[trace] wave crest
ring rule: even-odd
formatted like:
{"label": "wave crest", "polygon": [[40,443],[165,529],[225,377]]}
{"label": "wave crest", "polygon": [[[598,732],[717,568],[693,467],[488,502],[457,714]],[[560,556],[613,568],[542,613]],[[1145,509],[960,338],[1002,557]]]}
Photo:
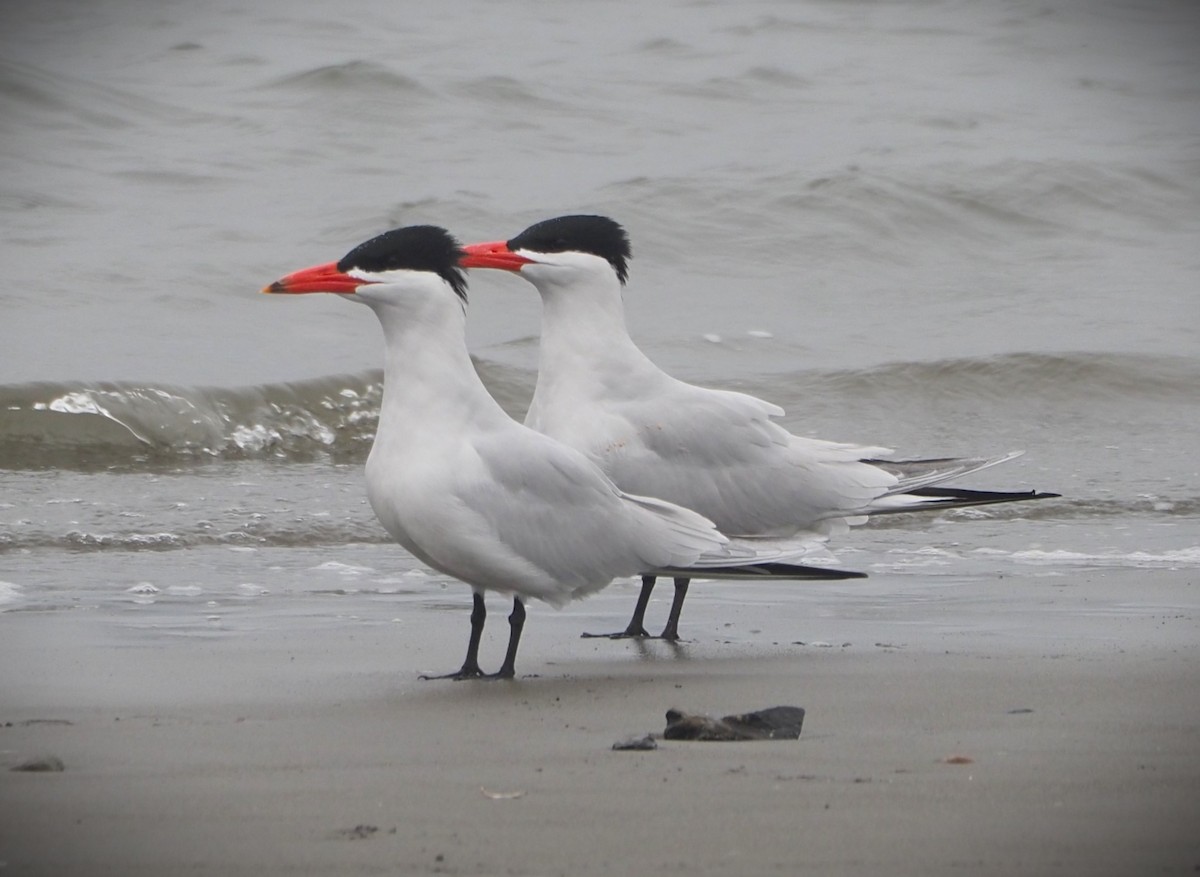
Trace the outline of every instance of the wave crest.
{"label": "wave crest", "polygon": [[237,458],[249,456],[305,457],[324,451],[353,452],[371,440],[382,394],[382,376],[376,372],[358,376],[336,376],[312,381],[238,389],[149,386],[124,383],[95,383],[72,385],[42,383],[0,387],[0,454],[8,468],[71,466],[87,468],[160,458]]}
{"label": "wave crest", "polygon": [[[348,461],[365,458],[374,435],[383,391],[382,373],[372,371],[357,375],[338,375],[308,381],[243,388],[192,388],[121,383],[58,384],[44,383],[0,386],[0,466],[11,469],[60,467],[93,469],[158,461],[171,463],[253,458],[308,460],[320,455]],[[1200,364],[1184,357],[1081,354],[1013,354],[1005,356],[886,364],[868,369],[800,372],[756,381],[752,387],[733,382],[728,386],[768,397],[790,411],[803,411],[817,398],[834,405],[843,399],[892,406],[914,403],[928,397],[986,399],[991,405],[1024,407],[1034,401],[1076,406],[1079,399],[1196,404],[1195,387],[1200,384]],[[492,395],[515,417],[522,417],[534,384],[533,374],[492,363],[476,364]]]}
{"label": "wave crest", "polygon": [[[0,467],[14,469],[63,467],[89,470],[158,462],[174,464],[225,459],[269,458],[301,461],[323,455],[339,460],[365,459],[375,432],[383,393],[382,372],[375,370],[357,375],[338,375],[306,381],[241,388],[196,388],[126,383],[37,383],[0,386]],[[494,396],[514,415],[520,415],[532,389],[532,378],[502,367],[483,365],[479,369]]]}

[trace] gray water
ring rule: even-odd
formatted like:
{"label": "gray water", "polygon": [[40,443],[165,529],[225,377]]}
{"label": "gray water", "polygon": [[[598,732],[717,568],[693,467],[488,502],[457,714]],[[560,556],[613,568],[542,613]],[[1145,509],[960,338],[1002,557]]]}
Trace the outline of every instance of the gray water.
{"label": "gray water", "polygon": [[[400,223],[441,223],[467,241],[510,237],[532,221],[567,212],[607,212],[629,227],[635,254],[626,299],[633,336],[666,369],[691,380],[750,391],[786,406],[788,427],[807,436],[889,445],[905,456],[1028,451],[1025,457],[976,478],[971,487],[1058,490],[1061,500],[873,522],[829,546],[839,561],[872,574],[873,590],[1018,576],[1057,583],[1097,569],[1200,569],[1200,52],[1200,12],[1194,4],[1141,2],[753,2],[398,3],[367,0],[337,4],[98,1],[3,5],[0,22],[0,212],[4,269],[0,295],[0,606],[8,613],[86,609],[129,629],[200,634],[306,623],[388,622],[398,610],[465,609],[467,590],[392,546],[366,507],[361,473],[378,410],[382,345],[371,313],[332,297],[268,298],[256,290],[289,270],[339,257],[359,241]],[[538,319],[537,295],[520,279],[479,271],[471,277],[470,344],[486,383],[517,417],[533,389]],[[707,637],[704,589],[695,590],[690,635]],[[457,640],[459,617],[435,619]]]}

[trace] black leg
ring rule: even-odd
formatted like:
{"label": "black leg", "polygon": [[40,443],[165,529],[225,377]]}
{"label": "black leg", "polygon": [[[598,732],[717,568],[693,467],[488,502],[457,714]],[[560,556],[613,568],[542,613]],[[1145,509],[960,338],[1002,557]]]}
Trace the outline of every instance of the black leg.
{"label": "black leg", "polygon": [[655,585],[656,577],[651,575],[643,575],[642,580],[642,586],[632,618],[625,630],[617,633],[603,634],[582,633],[583,638],[597,638],[601,637],[613,639],[630,638],[645,638],[650,636],[644,628],[644,616],[650,597]]}
{"label": "black leg", "polygon": [[[436,676],[421,675],[422,680],[436,679],[450,679],[459,680],[483,678],[484,674],[479,666],[478,655],[482,634],[486,618],[486,608],[483,595],[476,591],[473,596],[473,607],[471,615],[471,631],[466,659],[460,670],[453,673]],[[515,656],[515,648],[510,643],[510,649]]]}
{"label": "black leg", "polygon": [[674,578],[675,590],[672,605],[670,609],[668,621],[660,637],[662,639],[675,642],[680,639],[678,632],[678,623],[681,610],[689,588],[690,578]]}
{"label": "black leg", "polygon": [[519,643],[526,616],[525,607],[519,597],[514,597],[512,612],[509,616],[510,636],[505,658],[500,670],[489,678],[510,679],[515,677],[515,661]]}

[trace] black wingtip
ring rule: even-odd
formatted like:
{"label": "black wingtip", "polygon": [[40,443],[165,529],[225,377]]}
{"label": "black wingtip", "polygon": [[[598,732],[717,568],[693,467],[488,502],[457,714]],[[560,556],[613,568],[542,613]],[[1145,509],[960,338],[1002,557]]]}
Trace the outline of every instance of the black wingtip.
{"label": "black wingtip", "polygon": [[866,573],[850,570],[783,563],[757,563],[735,566],[707,568],[686,568],[672,567],[654,570],[653,574],[664,576],[725,579],[823,580],[827,581],[868,578]]}
{"label": "black wingtip", "polygon": [[1034,490],[1014,492],[990,491],[935,487],[925,487],[911,490],[906,494],[938,501],[930,504],[942,508],[947,508],[1059,498],[1061,494],[1050,492],[1038,492]]}

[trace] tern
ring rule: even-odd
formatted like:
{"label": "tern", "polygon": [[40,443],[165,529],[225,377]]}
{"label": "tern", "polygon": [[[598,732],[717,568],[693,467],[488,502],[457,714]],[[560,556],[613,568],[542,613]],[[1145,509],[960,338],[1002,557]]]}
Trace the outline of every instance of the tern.
{"label": "tern", "polygon": [[[992,457],[891,461],[889,448],[826,441],[793,435],[774,421],[785,413],[779,406],[746,394],[701,387],[676,379],[659,368],[636,345],[627,330],[622,297],[632,250],[623,226],[606,216],[570,215],[538,222],[511,239],[467,245],[462,267],[499,269],[516,273],[534,285],[543,300],[537,382],[525,424],[585,453],[622,489],[678,503],[713,520],[724,534],[790,543],[799,552],[866,521],[870,515],[1048,498],[1052,493],[981,491],[941,487],[942,482],[1010,460],[1021,452]],[[647,574],[630,625],[609,637],[647,636],[643,616],[656,578]],[[662,639],[678,639],[678,619],[690,578],[676,575],[674,598]]]}
{"label": "tern", "polygon": [[[473,587],[473,607],[467,656],[460,669],[439,679],[512,678],[525,616],[524,599],[537,598],[557,607],[603,588],[616,577],[700,567],[733,577],[771,573],[782,555],[769,549],[734,545],[703,515],[666,501],[622,491],[579,451],[514,421],[487,392],[471,361],[465,340],[466,278],[458,263],[464,254],[455,238],[438,226],[410,226],[389,231],[359,245],[341,259],[292,272],[263,289],[269,293],[336,293],[371,308],[381,323],[385,344],[384,392],[377,431],[366,465],[367,494],[372,509],[390,535],[420,561]],[[507,651],[497,674],[483,674],[477,657],[486,617],[485,592],[491,590],[514,595]],[[856,574],[831,571],[824,578]]]}

